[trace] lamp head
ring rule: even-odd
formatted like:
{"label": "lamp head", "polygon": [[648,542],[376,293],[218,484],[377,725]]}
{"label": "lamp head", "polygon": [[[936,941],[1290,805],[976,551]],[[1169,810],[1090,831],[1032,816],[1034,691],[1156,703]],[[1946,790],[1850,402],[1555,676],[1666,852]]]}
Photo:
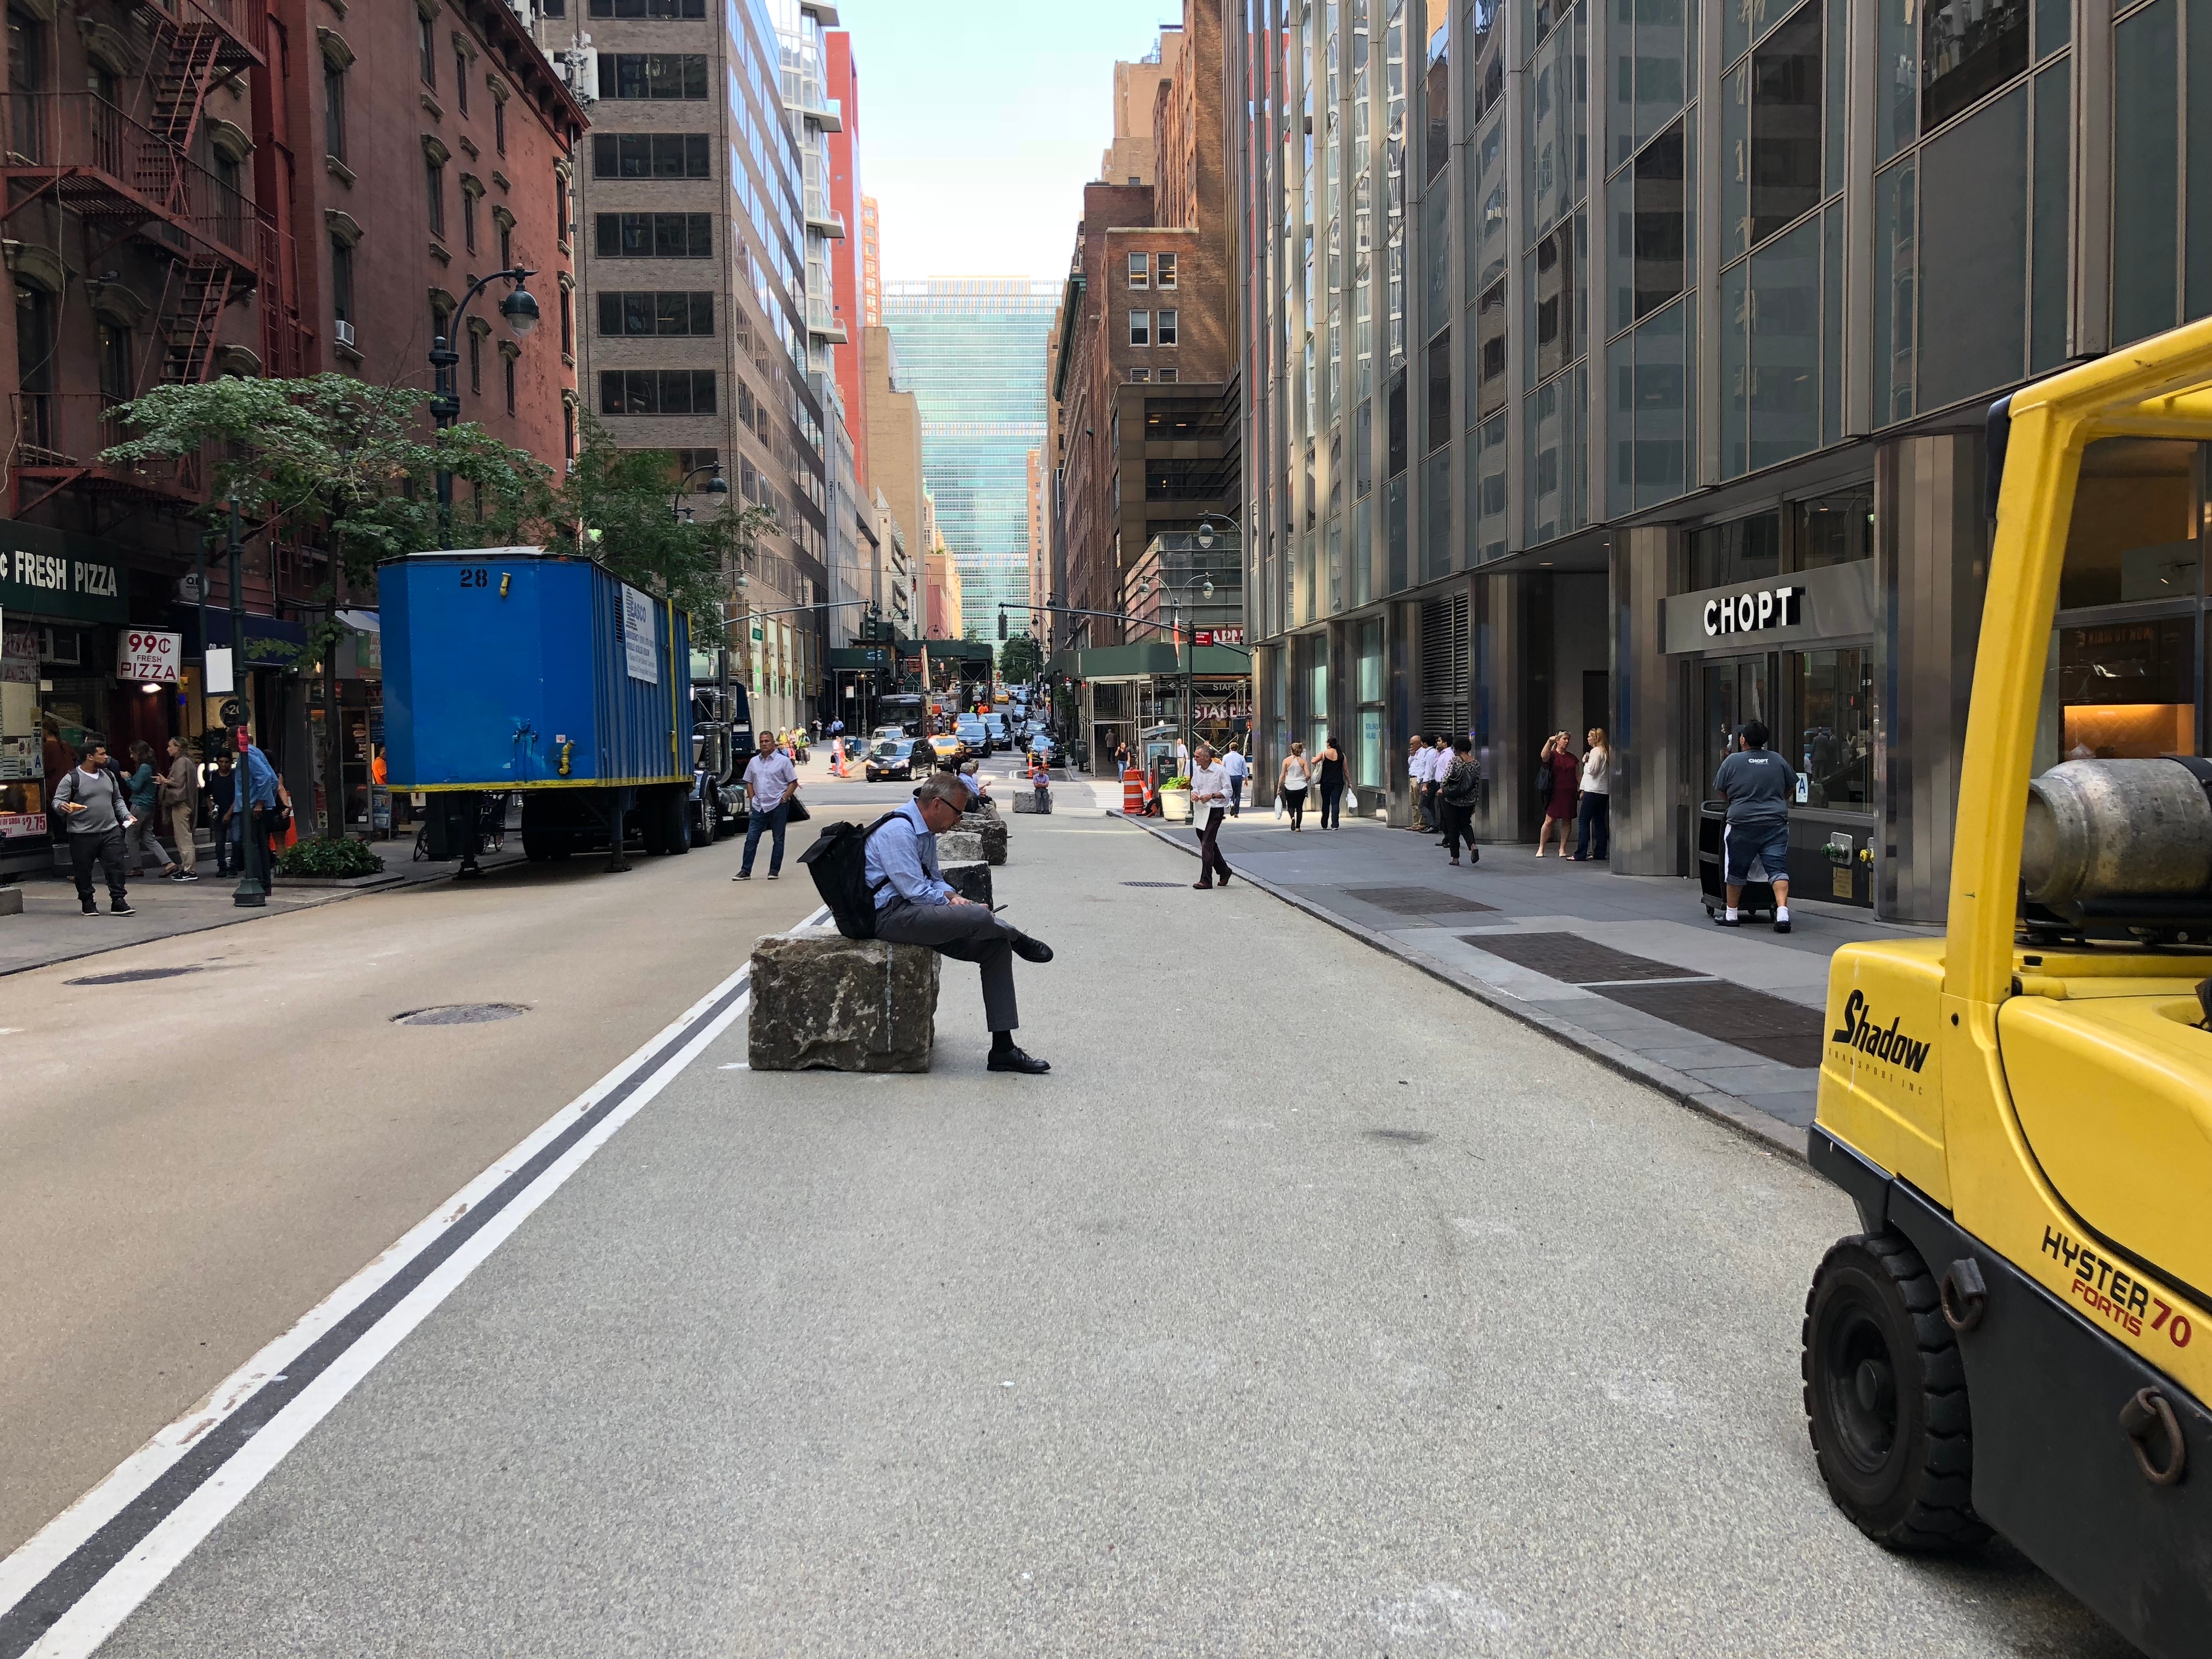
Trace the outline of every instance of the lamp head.
{"label": "lamp head", "polygon": [[724,496],[729,493],[729,485],[718,467],[705,486],[706,492]]}
{"label": "lamp head", "polygon": [[519,338],[527,337],[536,328],[540,318],[538,302],[526,289],[519,283],[501,302],[500,308],[514,336]]}
{"label": "lamp head", "polygon": [[1202,521],[1195,535],[1196,544],[1202,550],[1210,550],[1214,544],[1215,535],[1210,522]]}
{"label": "lamp head", "polygon": [[1201,591],[1205,597],[1211,598],[1214,592],[1214,585],[1210,576],[1205,579]]}

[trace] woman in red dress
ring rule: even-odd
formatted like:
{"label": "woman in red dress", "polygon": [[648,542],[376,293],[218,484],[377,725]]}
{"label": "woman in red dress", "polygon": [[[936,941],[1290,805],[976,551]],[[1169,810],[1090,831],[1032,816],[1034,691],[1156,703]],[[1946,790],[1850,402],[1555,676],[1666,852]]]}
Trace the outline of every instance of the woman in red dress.
{"label": "woman in red dress", "polygon": [[1577,815],[1581,763],[1572,751],[1571,739],[1565,732],[1554,733],[1545,744],[1539,765],[1549,772],[1549,786],[1544,804],[1545,818],[1541,827],[1536,856],[1543,857],[1545,847],[1555,826],[1559,833],[1559,853],[1561,857],[1569,856],[1568,837]]}

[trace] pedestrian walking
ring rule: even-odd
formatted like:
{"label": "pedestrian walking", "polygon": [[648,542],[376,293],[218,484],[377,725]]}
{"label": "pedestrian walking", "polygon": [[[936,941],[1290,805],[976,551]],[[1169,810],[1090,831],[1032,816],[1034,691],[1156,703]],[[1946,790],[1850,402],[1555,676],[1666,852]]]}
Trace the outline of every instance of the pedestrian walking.
{"label": "pedestrian walking", "polygon": [[1766,749],[1768,729],[1756,719],[1740,728],[1737,750],[1725,757],[1715,775],[1714,793],[1728,802],[1723,842],[1726,911],[1717,921],[1723,927],[1739,927],[1741,892],[1754,866],[1761,868],[1772,886],[1776,900],[1774,932],[1790,933],[1788,859],[1788,805],[1794,791],[1796,774],[1784,757]]}
{"label": "pedestrian walking", "polygon": [[963,808],[957,780],[932,774],[915,788],[913,799],[881,823],[866,839],[866,876],[876,902],[876,938],[924,945],[949,958],[978,963],[992,1047],[986,1064],[989,1071],[1034,1074],[1050,1071],[1049,1063],[1027,1054],[1012,1042],[1019,1023],[1011,958],[1041,963],[1054,959],[1051,947],[1018,930],[988,908],[957,896],[940,877],[936,838],[957,824]]}
{"label": "pedestrian walking", "polygon": [[154,750],[143,740],[133,743],[131,752],[134,768],[126,783],[131,815],[126,835],[126,859],[131,874],[142,873],[149,861],[155,865],[162,878],[173,878],[181,868],[163,846],[156,832],[161,780],[154,765]]}
{"label": "pedestrian walking", "polygon": [[759,842],[764,832],[772,832],[769,879],[780,878],[790,805],[799,787],[795,765],[789,755],[779,749],[775,734],[764,731],[758,739],[758,752],[748,762],[742,778],[749,798],[747,833],[740,867],[732,880],[750,881]]}
{"label": "pedestrian walking", "polygon": [[104,875],[112,915],[134,914],[126,896],[125,833],[132,820],[126,793],[115,778],[104,743],[88,736],[82,759],[55,787],[52,802],[66,823],[74,880],[84,916],[100,915],[93,889],[95,866]]}
{"label": "pedestrian walking", "polygon": [[216,843],[219,875],[227,877],[237,872],[234,854],[232,822],[236,795],[236,780],[231,755],[227,750],[218,753],[214,774],[208,778],[206,787],[210,801],[211,824]]}
{"label": "pedestrian walking", "polygon": [[1544,814],[1536,854],[1540,859],[1555,826],[1558,831],[1559,857],[1566,858],[1568,835],[1575,817],[1581,769],[1566,732],[1559,731],[1547,739],[1540,757],[1536,781]]}
{"label": "pedestrian walking", "polygon": [[176,846],[179,881],[197,881],[196,811],[198,787],[198,769],[180,739],[172,738],[167,744],[168,768],[160,782],[159,796]]}
{"label": "pedestrian walking", "polygon": [[1411,736],[1408,745],[1407,770],[1412,822],[1406,827],[1410,833],[1425,833],[1432,828],[1427,796],[1432,755],[1425,735],[1417,732]]}
{"label": "pedestrian walking", "polygon": [[1196,890],[1213,888],[1217,872],[1222,886],[1230,882],[1231,872],[1218,847],[1218,834],[1230,802],[1230,779],[1224,763],[1216,761],[1209,746],[1200,744],[1194,757],[1195,763],[1191,777],[1192,805],[1200,827],[1200,879],[1193,884]]}
{"label": "pedestrian walking", "polygon": [[1302,832],[1303,813],[1311,779],[1311,769],[1305,755],[1305,744],[1302,741],[1293,741],[1279,772],[1278,793],[1289,817],[1291,833]]}
{"label": "pedestrian walking", "polygon": [[1222,760],[1230,784],[1228,816],[1233,818],[1240,817],[1242,799],[1251,770],[1249,763],[1238,744],[1232,741]]}
{"label": "pedestrian walking", "polygon": [[1586,735],[1589,747],[1583,759],[1580,782],[1581,790],[1575,860],[1607,861],[1609,855],[1609,747],[1605,729],[1592,727]]}
{"label": "pedestrian walking", "polygon": [[1321,824],[1323,829],[1340,830],[1340,804],[1346,783],[1346,773],[1343,757],[1334,737],[1327,738],[1318,757],[1318,781],[1321,801]]}
{"label": "pedestrian walking", "polygon": [[1437,791],[1437,809],[1443,817],[1446,845],[1450,852],[1450,865],[1460,866],[1462,842],[1465,843],[1469,865],[1480,862],[1480,849],[1472,842],[1471,817],[1480,795],[1480,769],[1473,756],[1471,739],[1463,735],[1455,738],[1449,751],[1448,769]]}

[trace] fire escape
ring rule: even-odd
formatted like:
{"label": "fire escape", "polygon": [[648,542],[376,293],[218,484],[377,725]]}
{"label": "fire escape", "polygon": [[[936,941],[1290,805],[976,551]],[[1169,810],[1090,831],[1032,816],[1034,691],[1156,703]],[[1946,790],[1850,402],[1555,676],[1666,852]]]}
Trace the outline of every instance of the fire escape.
{"label": "fire escape", "polygon": [[[151,250],[167,268],[154,318],[155,349],[141,355],[136,391],[213,379],[225,309],[258,288],[269,301],[260,308],[265,371],[298,373],[297,305],[286,306],[282,243],[273,214],[191,158],[210,90],[236,75],[265,76],[263,0],[159,0],[143,8],[151,40],[147,70],[131,112],[94,92],[10,92],[1,173],[6,188],[0,223],[40,204],[51,204],[83,221],[93,245],[87,268],[96,270],[126,244]],[[125,468],[102,465],[96,457],[118,437],[106,415],[113,399],[101,394],[18,392],[13,476],[17,515],[74,483],[182,504],[204,498],[201,458]]]}

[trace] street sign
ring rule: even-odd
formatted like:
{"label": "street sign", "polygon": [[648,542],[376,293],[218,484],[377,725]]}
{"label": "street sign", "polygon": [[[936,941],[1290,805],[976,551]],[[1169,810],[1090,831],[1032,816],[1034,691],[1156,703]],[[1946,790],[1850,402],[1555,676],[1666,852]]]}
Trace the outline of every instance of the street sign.
{"label": "street sign", "polygon": [[181,634],[137,629],[121,629],[118,637],[116,675],[118,679],[150,683],[174,684],[178,681],[181,654]]}

